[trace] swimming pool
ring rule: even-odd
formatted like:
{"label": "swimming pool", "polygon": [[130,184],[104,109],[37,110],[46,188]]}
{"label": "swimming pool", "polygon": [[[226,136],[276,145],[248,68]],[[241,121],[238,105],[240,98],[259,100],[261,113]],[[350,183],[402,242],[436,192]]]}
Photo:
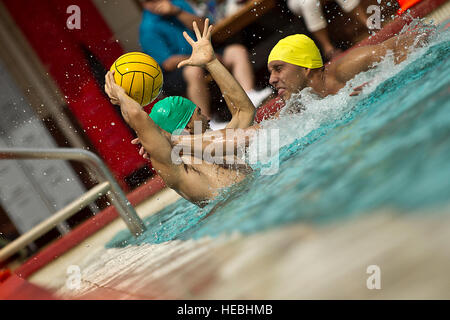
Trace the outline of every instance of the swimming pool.
{"label": "swimming pool", "polygon": [[[450,202],[450,81],[450,30],[441,28],[426,47],[417,50],[403,63],[394,66],[392,57],[388,57],[373,70],[360,74],[336,95],[320,100],[304,89],[296,101],[307,107],[299,114],[289,114],[288,110],[277,120],[263,121],[263,128],[278,128],[280,141],[279,156],[279,171],[273,175],[263,175],[260,170],[271,163],[254,165],[255,172],[242,183],[224,191],[222,195],[204,208],[199,208],[185,200],[180,200],[145,220],[147,231],[135,240],[127,230],[122,231],[107,244],[107,248],[148,243],[161,243],[176,239],[183,240],[234,233],[249,234],[293,223],[326,224],[336,220],[343,221],[385,208],[393,208],[399,213],[410,214],[423,210],[448,206]],[[360,96],[349,97],[353,87],[367,81],[371,81]]]}

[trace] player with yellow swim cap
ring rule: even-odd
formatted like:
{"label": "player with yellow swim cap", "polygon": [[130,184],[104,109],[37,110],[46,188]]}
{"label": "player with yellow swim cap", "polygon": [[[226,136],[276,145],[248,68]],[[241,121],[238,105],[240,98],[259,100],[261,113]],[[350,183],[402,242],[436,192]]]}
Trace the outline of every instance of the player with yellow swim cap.
{"label": "player with yellow swim cap", "polygon": [[[268,67],[270,74],[269,82],[278,92],[279,96],[285,101],[291,98],[292,94],[300,91],[306,87],[310,87],[316,94],[322,97],[337,93],[351,79],[357,74],[370,68],[384,57],[388,50],[393,52],[397,63],[403,61],[412,47],[422,43],[417,38],[417,33],[408,33],[393,37],[379,44],[356,48],[347,54],[344,59],[324,65],[319,50],[312,39],[302,34],[291,35],[280,40],[271,51],[268,60]],[[236,139],[236,135],[232,130],[228,130],[226,134],[218,143],[219,148],[215,150],[214,142],[202,144],[203,150],[214,150],[216,157],[221,152],[226,155],[225,149],[220,147],[224,144],[233,146],[234,150],[239,150],[243,146],[239,141],[247,143],[246,139]],[[190,145],[201,138],[204,135],[183,136],[177,143]],[[241,127],[240,137],[248,135],[261,127],[257,124]],[[354,94],[361,90],[361,86],[354,89]],[[274,117],[279,116],[280,111]]]}
{"label": "player with yellow swim cap", "polygon": [[[397,63],[405,59],[409,49],[416,39],[417,34],[410,33],[391,38],[380,44],[367,46],[354,49],[346,55],[344,59],[324,65],[319,50],[312,39],[304,35],[299,34],[288,36],[280,40],[271,51],[268,60],[268,66],[270,74],[269,82],[278,92],[279,96],[286,102],[293,93],[299,92],[306,87],[310,87],[312,91],[322,97],[336,93],[351,79],[357,74],[372,67],[374,63],[381,60],[388,50],[393,51]],[[245,129],[244,135],[254,129],[258,129],[259,125],[255,125],[248,119],[252,112],[246,112],[245,121],[240,120],[239,126],[227,126],[227,128],[236,128]],[[176,142],[191,145],[193,141],[200,140],[203,134],[191,136],[184,136]],[[227,136],[219,142],[219,146],[223,143],[235,144],[236,140],[231,131],[227,131]],[[211,149],[211,144],[205,143],[201,147]],[[144,150],[141,149],[141,154],[145,156]],[[242,107],[238,103],[233,105]],[[237,145],[234,150],[239,150]],[[233,108],[229,109],[233,114]],[[361,90],[356,87],[355,91]],[[232,90],[225,90],[232,93]],[[243,114],[241,110],[238,114]],[[223,148],[221,152],[226,152]]]}
{"label": "player with yellow swim cap", "polygon": [[417,34],[408,33],[393,37],[379,44],[366,46],[353,49],[343,58],[331,62],[324,66],[320,52],[312,39],[302,34],[290,35],[280,40],[270,52],[268,60],[268,69],[270,73],[269,83],[275,88],[282,100],[287,101],[293,93],[297,93],[306,87],[312,88],[313,92],[322,97],[332,94],[336,94],[350,80],[356,75],[373,67],[375,63],[380,62],[389,50],[393,52],[397,63],[404,60],[416,39]]}

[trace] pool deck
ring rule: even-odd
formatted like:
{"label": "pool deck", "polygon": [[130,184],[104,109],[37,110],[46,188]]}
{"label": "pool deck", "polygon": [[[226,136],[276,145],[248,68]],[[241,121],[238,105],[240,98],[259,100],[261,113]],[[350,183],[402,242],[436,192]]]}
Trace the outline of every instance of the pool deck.
{"label": "pool deck", "polygon": [[[323,226],[312,226],[299,223],[245,236],[239,234],[185,241],[171,241],[160,244],[145,244],[123,248],[105,249],[104,242],[120,229],[118,225],[82,243],[79,247],[32,276],[29,281],[54,293],[56,297],[64,299],[450,299],[450,279],[447,274],[450,269],[450,208],[436,212],[423,212],[411,215],[403,215],[393,211],[376,212],[345,222]],[[67,286],[69,275],[66,271],[69,265],[77,265],[81,271],[80,288],[72,289]],[[367,282],[371,275],[366,272],[371,265],[379,266],[381,289],[368,289]]]}

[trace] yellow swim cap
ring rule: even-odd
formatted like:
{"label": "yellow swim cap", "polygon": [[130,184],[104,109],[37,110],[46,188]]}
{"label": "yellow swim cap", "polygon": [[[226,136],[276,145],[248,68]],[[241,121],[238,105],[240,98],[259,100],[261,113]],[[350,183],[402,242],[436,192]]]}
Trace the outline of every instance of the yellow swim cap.
{"label": "yellow swim cap", "polygon": [[313,69],[322,67],[323,63],[321,55],[319,50],[312,39],[303,34],[296,34],[294,35],[288,36],[280,40],[274,47],[270,53],[268,60],[269,63],[274,60],[278,60],[299,66]]}

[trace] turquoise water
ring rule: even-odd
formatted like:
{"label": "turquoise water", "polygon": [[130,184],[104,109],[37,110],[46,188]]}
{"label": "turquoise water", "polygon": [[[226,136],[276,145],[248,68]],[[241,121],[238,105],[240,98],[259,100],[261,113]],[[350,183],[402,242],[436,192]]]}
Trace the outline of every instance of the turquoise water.
{"label": "turquoise water", "polygon": [[[306,90],[302,91],[296,101],[308,107],[300,114],[289,114],[289,107],[281,118],[263,123],[266,128],[280,128],[279,171],[273,175],[263,175],[260,170],[271,163],[254,165],[255,173],[242,183],[227,190],[217,199],[201,209],[185,200],[180,200],[145,220],[148,230],[135,240],[127,230],[123,230],[105,246],[110,247],[122,247],[130,244],[159,243],[176,239],[197,238],[237,232],[246,234],[294,223],[324,224],[349,219],[374,212],[379,209],[393,208],[401,214],[416,214],[424,210],[449,207],[450,198],[450,33],[448,28],[438,32],[428,46],[417,50],[403,63],[395,66],[389,56],[373,70],[359,75],[337,95],[320,100]],[[372,81],[360,96],[350,97],[351,87],[369,80]]]}

